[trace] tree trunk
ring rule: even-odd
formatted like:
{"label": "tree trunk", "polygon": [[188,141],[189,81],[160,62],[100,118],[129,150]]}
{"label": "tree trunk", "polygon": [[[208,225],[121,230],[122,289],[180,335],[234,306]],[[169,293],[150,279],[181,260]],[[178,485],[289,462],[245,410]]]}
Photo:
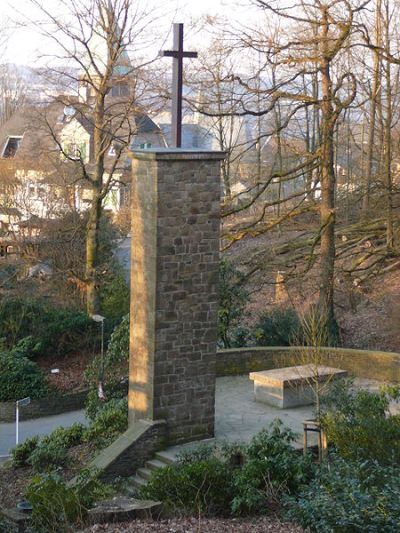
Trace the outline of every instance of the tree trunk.
{"label": "tree trunk", "polygon": [[[373,54],[374,59],[373,64],[373,83],[371,97],[370,128],[369,131],[367,147],[367,161],[365,179],[365,190],[363,198],[362,210],[364,218],[368,218],[370,201],[371,181],[373,162],[375,136],[376,122],[376,115],[377,101],[380,96],[381,87],[380,80],[380,60],[379,51],[375,50],[374,49]],[[381,0],[377,0],[375,28],[375,37],[376,45],[380,47],[381,41]]]}
{"label": "tree trunk", "polygon": [[322,101],[321,108],[321,192],[320,215],[321,230],[320,251],[320,260],[321,274],[318,307],[321,315],[324,316],[329,331],[334,331],[336,327],[334,312],[334,277],[335,255],[335,181],[334,158],[334,119],[332,85],[330,72],[329,41],[328,11],[324,9],[322,24],[322,45],[323,49],[320,72],[321,76]]}
{"label": "tree trunk", "polygon": [[[384,140],[384,180],[386,204],[386,244],[388,251],[392,250],[394,246],[393,213],[393,195],[392,172],[391,168],[392,164],[392,94],[391,65],[388,60],[385,67],[386,89],[386,101],[387,99],[386,110]],[[389,10],[389,2],[386,2],[385,40],[385,48],[390,55],[390,50],[389,19],[390,15]]]}
{"label": "tree trunk", "polygon": [[102,214],[103,190],[104,166],[104,117],[105,99],[104,94],[99,93],[95,104],[94,117],[94,132],[93,137],[94,155],[93,190],[93,197],[87,225],[86,259],[87,315],[99,314],[100,310],[99,283],[98,275],[99,257],[99,244],[100,222]]}
{"label": "tree trunk", "polygon": [[98,288],[99,284],[98,275],[98,263],[99,241],[99,228],[102,210],[102,202],[97,191],[96,190],[90,210],[87,226],[86,245],[86,293],[87,313],[88,315],[99,314],[100,310],[100,301]]}

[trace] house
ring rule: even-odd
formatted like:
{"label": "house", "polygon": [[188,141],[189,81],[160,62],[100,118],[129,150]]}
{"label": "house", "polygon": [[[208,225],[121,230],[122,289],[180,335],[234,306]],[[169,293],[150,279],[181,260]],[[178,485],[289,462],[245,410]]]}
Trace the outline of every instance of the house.
{"label": "house", "polygon": [[[93,77],[89,80],[90,70],[84,69],[78,80],[76,94],[61,94],[49,102],[41,102],[36,105],[28,105],[16,111],[12,117],[0,127],[0,207],[16,209],[26,221],[34,217],[41,219],[55,218],[70,210],[85,211],[91,204],[93,191],[90,179],[95,163],[94,158]],[[129,160],[126,153],[131,148],[155,146],[165,146],[164,136],[161,130],[138,105],[134,97],[136,83],[130,74],[133,70],[128,55],[124,52],[115,66],[105,101],[105,116],[109,146],[105,155],[103,180],[110,180],[109,192],[103,201],[103,208],[115,214],[127,202],[131,177]],[[97,53],[103,53],[101,37],[97,36],[100,45],[93,44]]]}

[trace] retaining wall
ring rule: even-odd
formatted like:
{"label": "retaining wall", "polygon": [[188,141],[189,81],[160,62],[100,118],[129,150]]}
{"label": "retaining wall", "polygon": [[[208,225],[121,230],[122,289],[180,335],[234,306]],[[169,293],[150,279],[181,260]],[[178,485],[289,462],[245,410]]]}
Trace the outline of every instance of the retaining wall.
{"label": "retaining wall", "polygon": [[[217,354],[217,376],[225,376],[245,374],[251,372],[291,366],[295,364],[305,364],[304,357],[304,348],[302,348],[301,363],[299,363],[299,347],[253,347],[247,348],[219,350]],[[355,376],[364,378],[375,379],[383,381],[400,382],[400,354],[398,353],[339,348],[321,348],[322,354],[322,363],[329,366],[345,369]]]}
{"label": "retaining wall", "polygon": [[[323,363],[332,366],[344,369],[358,377],[374,379],[383,381],[400,382],[400,354],[398,353],[339,348],[321,348],[323,356]],[[293,347],[252,347],[250,348],[226,349],[217,351],[216,369],[217,377],[246,374],[250,372],[284,367],[299,364],[299,348]],[[88,391],[84,390],[79,392],[53,395],[39,400],[32,400],[30,405],[20,409],[20,420],[26,420],[59,414],[84,408],[86,398]],[[15,402],[0,402],[0,423],[15,421]],[[302,348],[302,360],[304,351]]]}
{"label": "retaining wall", "polygon": [[[19,412],[21,421],[55,415],[84,408],[88,390],[68,393],[62,395],[57,393],[41,399],[31,400],[30,404],[24,407],[20,408]],[[15,401],[9,402],[0,402],[0,423],[7,422],[15,422],[16,410]]]}

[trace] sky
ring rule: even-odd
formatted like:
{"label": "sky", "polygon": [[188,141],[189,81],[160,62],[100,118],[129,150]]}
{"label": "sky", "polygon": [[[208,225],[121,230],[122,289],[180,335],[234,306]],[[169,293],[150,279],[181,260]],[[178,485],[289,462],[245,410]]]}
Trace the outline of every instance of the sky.
{"label": "sky", "polygon": [[[251,17],[248,7],[248,0],[144,0],[145,3],[153,2],[155,6],[161,4],[166,14],[162,19],[158,28],[160,35],[160,46],[164,46],[161,40],[164,34],[167,43],[172,41],[172,37],[168,35],[172,22],[185,22],[187,30],[185,41],[188,49],[192,48],[197,45],[202,45],[207,37],[203,34],[189,29],[190,22],[198,17],[206,15],[211,16],[221,15],[230,19],[242,19]],[[0,0],[0,8],[2,15],[2,19],[6,18],[10,19],[8,25],[11,29],[10,36],[6,50],[0,62],[10,62],[34,66],[37,62],[37,57],[45,53],[51,53],[51,48],[38,33],[31,27],[28,19],[37,19],[36,12],[29,0]],[[60,0],[41,0],[54,14],[60,13],[62,9]]]}

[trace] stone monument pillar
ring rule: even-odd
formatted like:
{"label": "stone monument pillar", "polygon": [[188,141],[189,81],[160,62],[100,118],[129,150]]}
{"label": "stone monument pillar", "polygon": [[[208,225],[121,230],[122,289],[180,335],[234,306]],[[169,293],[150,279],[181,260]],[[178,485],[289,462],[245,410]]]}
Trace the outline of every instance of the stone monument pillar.
{"label": "stone monument pillar", "polygon": [[168,148],[135,151],[131,155],[133,163],[132,206],[130,366],[129,373],[129,425],[140,419],[166,420],[169,443],[212,437],[214,433],[215,387],[215,369],[217,330],[220,209],[220,162],[225,157],[223,153]]}

